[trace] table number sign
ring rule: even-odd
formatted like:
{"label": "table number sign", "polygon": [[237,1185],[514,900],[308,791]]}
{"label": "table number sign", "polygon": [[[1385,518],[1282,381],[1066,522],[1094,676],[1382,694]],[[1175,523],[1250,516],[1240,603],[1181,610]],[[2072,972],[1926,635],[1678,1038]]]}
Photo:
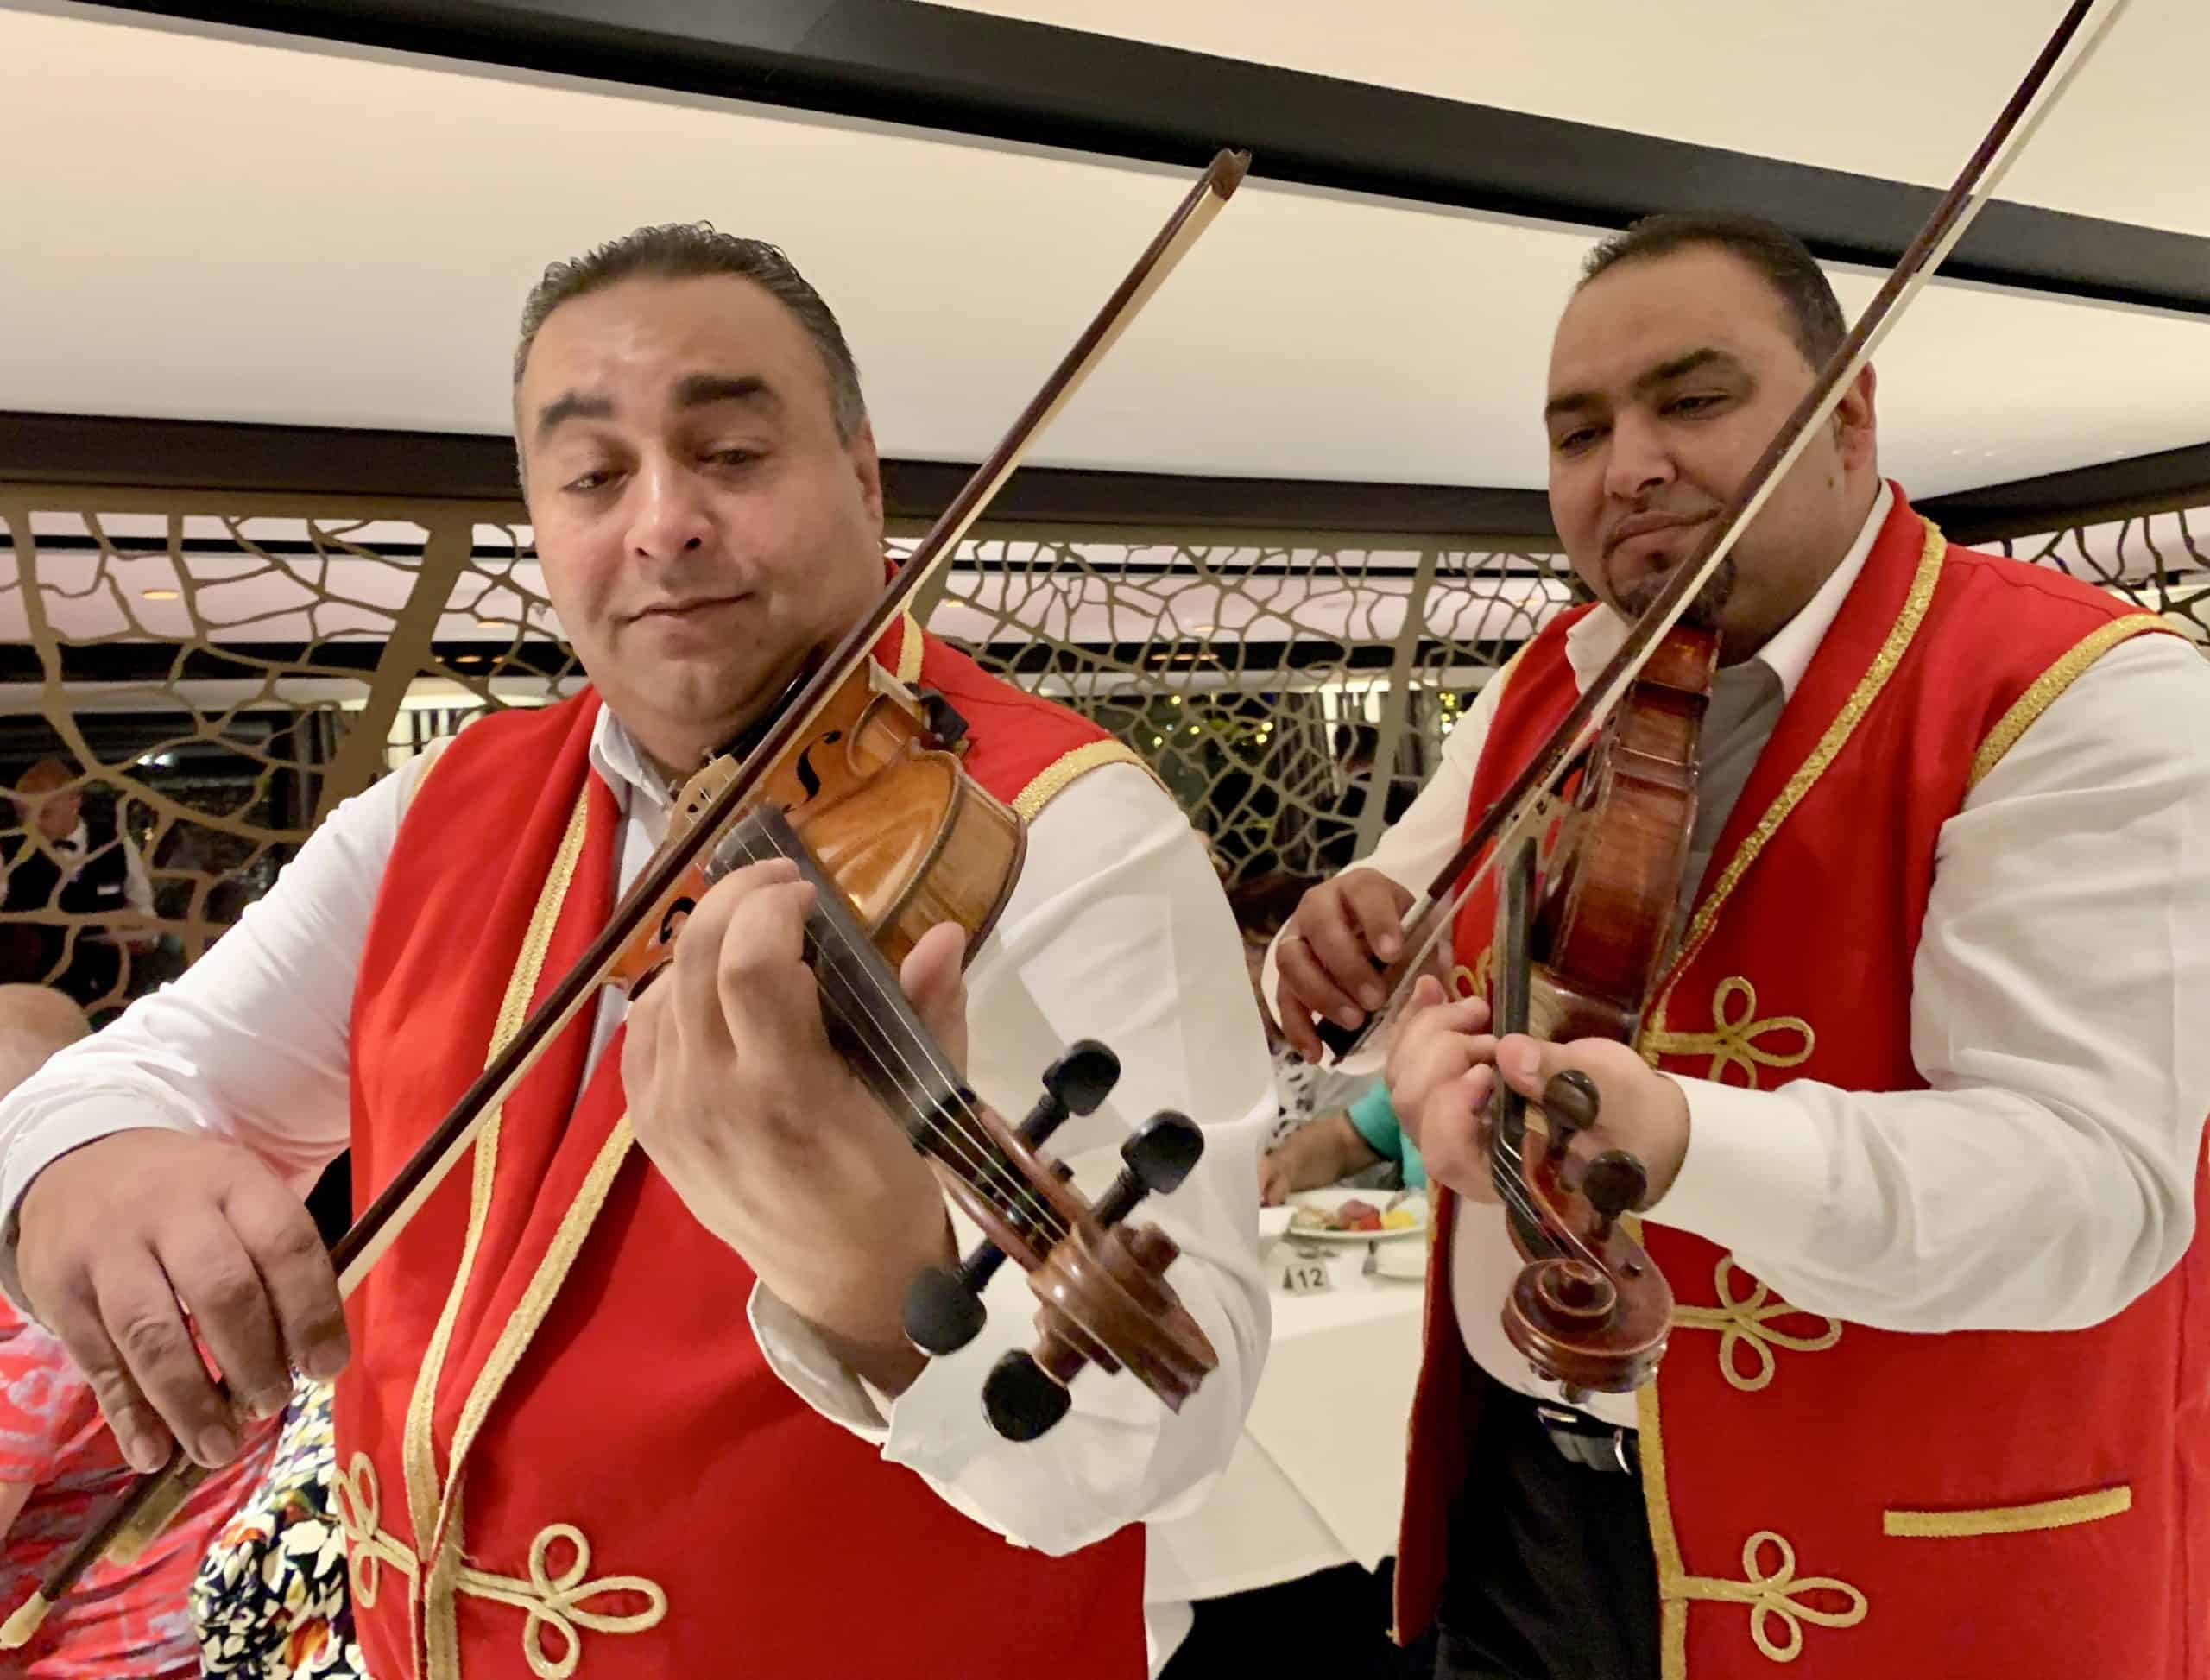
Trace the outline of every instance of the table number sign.
{"label": "table number sign", "polygon": [[1313,1294],[1330,1291],[1334,1286],[1329,1266],[1323,1259],[1294,1259],[1285,1263],[1280,1286],[1291,1296]]}

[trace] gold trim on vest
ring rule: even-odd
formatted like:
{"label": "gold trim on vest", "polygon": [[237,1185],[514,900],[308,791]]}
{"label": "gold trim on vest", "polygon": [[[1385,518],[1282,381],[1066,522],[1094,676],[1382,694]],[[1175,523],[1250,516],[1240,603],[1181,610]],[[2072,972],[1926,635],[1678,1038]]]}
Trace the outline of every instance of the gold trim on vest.
{"label": "gold trim on vest", "polygon": [[[1671,1317],[1675,1328],[1716,1330],[1721,1333],[1718,1356],[1721,1374],[1729,1385],[1744,1393],[1758,1392],[1771,1385],[1776,1372],[1775,1348],[1802,1353],[1824,1352],[1838,1343],[1844,1328],[1839,1320],[1796,1307],[1772,1293],[1762,1281],[1747,1298],[1736,1298],[1730,1286],[1738,1273],[1732,1255],[1722,1256],[1714,1272],[1714,1287],[1719,1304],[1714,1307],[1676,1305]],[[1827,1328],[1815,1336],[1795,1336],[1769,1328],[1771,1321],[1792,1315],[1822,1323]],[[1742,1372],[1735,1356],[1744,1346],[1750,1349],[1756,1362],[1748,1373]]]}
{"label": "gold trim on vest", "polygon": [[[1857,1588],[1833,1577],[1796,1577],[1794,1548],[1779,1533],[1765,1529],[1751,1535],[1741,1551],[1745,1579],[1683,1576],[1671,1588],[1684,1601],[1743,1604],[1751,1607],[1750,1635],[1761,1653],[1775,1663],[1791,1663],[1802,1653],[1803,1622],[1834,1629],[1852,1627],[1864,1620],[1870,1608],[1866,1595]],[[1815,1593],[1838,1595],[1848,1602],[1846,1609],[1832,1610],[1798,1601],[1802,1595]],[[1779,1566],[1768,1573],[1762,1565],[1761,1557],[1767,1546],[1777,1550]],[[1779,1621],[1784,1637],[1776,1639],[1770,1624]]]}
{"label": "gold trim on vest", "polygon": [[[532,1542],[527,1578],[507,1577],[464,1565],[458,1574],[459,1593],[502,1603],[525,1612],[521,1639],[526,1662],[539,1680],[567,1680],[577,1671],[582,1652],[579,1628],[606,1634],[636,1634],[658,1626],[667,1613],[667,1597],[658,1585],[640,1576],[621,1576],[588,1579],[591,1550],[583,1533],[571,1525],[558,1524],[541,1529]],[[583,1607],[588,1601],[617,1593],[642,1596],[647,1607],[630,1614],[615,1615]],[[552,1548],[558,1543],[571,1548],[571,1559],[556,1576],[551,1568]],[[547,1633],[558,1637],[560,1647],[557,1654],[545,1649]]]}
{"label": "gold trim on vest", "polygon": [[1494,951],[1493,946],[1485,949],[1470,969],[1463,963],[1455,965],[1449,973],[1449,988],[1454,996],[1461,1000],[1486,996],[1493,972]]}
{"label": "gold trim on vest", "polygon": [[[1712,1003],[1714,1030],[1708,1033],[1676,1031],[1664,1027],[1662,1006],[1650,1029],[1640,1035],[1640,1052],[1653,1065],[1664,1055],[1711,1057],[1704,1078],[1722,1083],[1729,1067],[1740,1067],[1746,1089],[1759,1089],[1758,1066],[1784,1069],[1798,1066],[1809,1058],[1816,1045],[1816,1033],[1807,1020],[1795,1014],[1758,1018],[1758,998],[1754,985],[1744,976],[1730,976],[1719,982]],[[1757,1041],[1772,1033],[1793,1033],[1800,1041],[1800,1048],[1785,1052],[1763,1047]],[[1729,1005],[1738,1006],[1730,1017]]]}
{"label": "gold trim on vest", "polygon": [[1075,780],[1089,772],[1111,763],[1131,762],[1157,778],[1148,764],[1117,738],[1092,742],[1066,753],[1031,778],[1011,803],[1013,810],[1025,821],[1032,820],[1044,806]]}
{"label": "gold trim on vest", "polygon": [[1891,1538],[1954,1538],[2046,1531],[2105,1519],[2128,1512],[2133,1504],[2131,1484],[2123,1485],[2058,1500],[2017,1506],[1954,1511],[1891,1509],[1883,1513],[1883,1533]]}
{"label": "gold trim on vest", "polygon": [[[456,1596],[467,1591],[471,1569],[462,1562],[461,1495],[468,1455],[491,1408],[552,1306],[609,1194],[635,1140],[626,1112],[611,1129],[562,1220],[525,1293],[501,1334],[469,1394],[457,1424],[426,1597],[426,1611],[433,1626],[452,1620]],[[665,1592],[645,1581],[660,1607],[649,1621],[613,1631],[634,1633],[656,1624],[666,1607]]]}
{"label": "gold trim on vest", "polygon": [[[1688,936],[1660,985],[1658,1001],[1637,1046],[1640,1050],[1652,1030],[1663,1030],[1665,998],[1698,953],[1734,886],[1780,824],[1834,761],[1905,654],[1926,614],[1938,583],[1946,543],[1937,526],[1923,520],[1924,535],[1920,559],[1904,606],[1869,666],[1811,752],[1759,820],[1697,909]],[[1663,1436],[1658,1380],[1638,1390],[1638,1433],[1644,1491],[1661,1591],[1661,1674],[1664,1680],[1683,1680],[1686,1673],[1686,1582],[1703,1578],[1687,1576],[1670,1506],[1666,1446]]]}
{"label": "gold trim on vest", "polygon": [[1654,1018],[1662,1023],[1666,996],[1701,951],[1731,892],[1777,829],[1838,755],[1902,659],[1934,597],[1947,546],[1942,533],[1931,521],[1923,521],[1924,535],[1920,562],[1901,611],[1867,669],[1810,753],[1798,767],[1731,859],[1714,886],[1698,905],[1688,935],[1662,982]]}
{"label": "gold trim on vest", "polygon": [[925,640],[920,626],[910,610],[905,610],[900,615],[900,635],[897,664],[893,674],[899,682],[910,689],[919,682],[925,653]]}
{"label": "gold trim on vest", "polygon": [[2181,634],[2174,626],[2155,614],[2141,613],[2124,616],[2099,627],[2053,663],[2005,712],[1980,746],[1972,764],[1967,788],[1976,787],[2037,718],[2075,679],[2112,647],[2138,635],[2152,633]]}
{"label": "gold trim on vest", "polygon": [[[433,1422],[437,1391],[489,1216],[503,1105],[489,1117],[473,1148],[469,1222],[453,1282],[427,1348],[412,1393],[404,1430],[402,1465],[414,1545],[426,1549],[433,1543],[440,1514]],[[525,932],[485,1053],[486,1066],[496,1058],[522,1026],[584,846],[587,826],[588,780],[585,793],[578,799]],[[417,1641],[429,1645],[432,1668],[440,1666],[458,1631],[433,1620],[415,1631]]]}

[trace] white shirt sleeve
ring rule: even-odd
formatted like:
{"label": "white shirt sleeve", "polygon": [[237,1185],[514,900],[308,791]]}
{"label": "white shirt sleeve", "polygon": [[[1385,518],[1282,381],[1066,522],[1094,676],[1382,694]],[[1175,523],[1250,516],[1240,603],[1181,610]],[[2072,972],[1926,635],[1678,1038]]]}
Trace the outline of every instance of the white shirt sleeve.
{"label": "white shirt sleeve", "polygon": [[1692,1130],[1683,1171],[1650,1216],[1730,1248],[1744,1266],[1801,1309],[1893,1330],[2063,1329],[2090,1326],[2118,1312],[2175,1266],[2192,1240],[2199,1156],[2210,1098],[2210,665],[2179,639],[2149,635],[2115,647],[2050,704],[1944,825],[1911,984],[1912,1054],[1929,1090],[1865,1095],[1803,1080],[1765,1094],[1686,1078]]}
{"label": "white shirt sleeve", "polygon": [[[1109,1102],[1091,1117],[1068,1121],[1048,1146],[1076,1169],[1077,1185],[1093,1200],[1119,1171],[1118,1144],[1151,1114],[1172,1108],[1203,1126],[1207,1146],[1199,1165],[1175,1194],[1146,1201],[1133,1220],[1159,1225],[1182,1250],[1166,1278],[1214,1347],[1220,1365],[1175,1414],[1131,1377],[1086,1370],[1071,1386],[1072,1409],[1051,1432],[1027,1444],[1002,1441],[986,1420],[980,1396],[985,1377],[1005,1351],[1033,1345],[1036,1302],[1020,1268],[1007,1264],[985,1292],[987,1326],[965,1349],[935,1360],[890,1407],[887,1430],[869,1394],[774,1298],[755,1290],[751,1320],[773,1369],[824,1415],[879,1443],[887,1458],[919,1472],[953,1506],[1016,1543],[1060,1554],[1106,1537],[1130,1521],[1173,1515],[1197,1500],[1228,1464],[1253,1394],[1270,1335],[1270,1305],[1256,1250],[1256,1158],[1274,1112],[1270,1060],[1233,919],[1199,840],[1171,799],[1140,768],[1109,765],[1077,780],[1034,820],[1026,867],[999,926],[969,971],[969,1083],[1011,1122],[1039,1096],[1043,1069],[1077,1039],[1098,1039],[1117,1053],[1123,1071]],[[963,1248],[978,1235],[954,1209]]]}
{"label": "white shirt sleeve", "polygon": [[338,806],[282,871],[275,886],[177,980],[136,1001],[111,1025],[59,1052],[0,1104],[0,1288],[22,1304],[15,1264],[15,1213],[33,1178],[60,1154],[118,1131],[158,1126],[229,1139],[250,1148],[303,1195],[350,1140],[349,1033],[353,991],[369,919],[420,759]]}

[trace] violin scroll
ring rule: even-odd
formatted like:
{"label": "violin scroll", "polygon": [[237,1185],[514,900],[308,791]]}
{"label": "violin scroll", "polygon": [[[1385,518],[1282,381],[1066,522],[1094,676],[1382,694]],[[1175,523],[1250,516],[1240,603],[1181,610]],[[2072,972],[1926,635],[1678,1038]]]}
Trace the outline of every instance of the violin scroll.
{"label": "violin scroll", "polygon": [[1503,1327],[1514,1346],[1542,1374],[1565,1386],[1569,1401],[1589,1391],[1626,1393],[1640,1386],[1658,1367],[1670,1329],[1673,1297],[1653,1261],[1619,1225],[1620,1216],[1640,1208],[1647,1195],[1647,1174],[1637,1157],[1601,1141],[1600,1105],[1594,1084],[1583,1074],[1569,1069],[1548,1083],[1540,1105],[1548,1125],[1538,1152],[1525,1170],[1525,1190],[1542,1216],[1550,1252],[1531,1254],[1506,1304]]}

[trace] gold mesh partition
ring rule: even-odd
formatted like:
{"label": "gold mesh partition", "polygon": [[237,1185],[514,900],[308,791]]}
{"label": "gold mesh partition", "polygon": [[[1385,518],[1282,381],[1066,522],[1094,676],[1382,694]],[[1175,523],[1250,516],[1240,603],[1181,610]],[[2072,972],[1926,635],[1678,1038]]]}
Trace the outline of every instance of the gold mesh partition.
{"label": "gold mesh partition", "polygon": [[[144,988],[203,955],[337,804],[485,708],[542,704],[582,681],[551,611],[520,508],[515,505],[3,487],[0,521],[11,564],[0,570],[0,780],[25,791],[0,818],[9,885],[0,927],[7,977],[62,980],[97,1008]],[[996,528],[969,542],[917,604],[925,623],[1013,681],[1087,712],[1152,763],[1211,845],[1225,876],[1324,874],[1362,854],[1431,773],[1440,742],[1472,693],[1575,592],[1562,559],[1520,543],[1082,527]],[[2210,564],[2185,512],[2086,526],[2004,545],[2021,557],[2086,578],[2210,641]]]}

